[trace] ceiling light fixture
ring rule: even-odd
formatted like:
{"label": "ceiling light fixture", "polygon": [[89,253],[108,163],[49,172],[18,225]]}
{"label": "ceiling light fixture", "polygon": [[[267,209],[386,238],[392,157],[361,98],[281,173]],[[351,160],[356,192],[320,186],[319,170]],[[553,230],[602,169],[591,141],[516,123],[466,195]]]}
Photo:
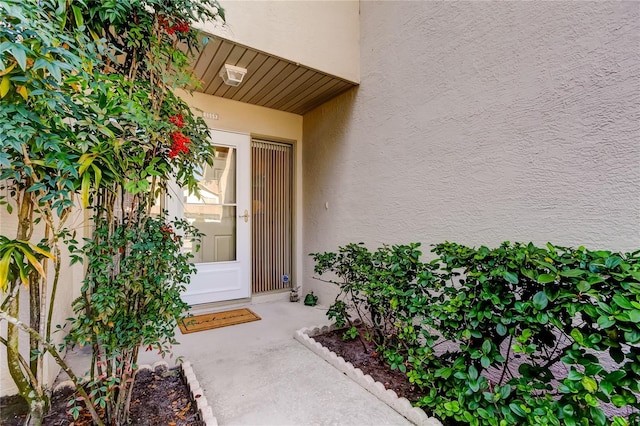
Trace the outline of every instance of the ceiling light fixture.
{"label": "ceiling light fixture", "polygon": [[240,85],[242,83],[243,79],[247,72],[247,69],[232,65],[225,64],[220,71],[219,75],[223,80],[225,84],[235,87]]}

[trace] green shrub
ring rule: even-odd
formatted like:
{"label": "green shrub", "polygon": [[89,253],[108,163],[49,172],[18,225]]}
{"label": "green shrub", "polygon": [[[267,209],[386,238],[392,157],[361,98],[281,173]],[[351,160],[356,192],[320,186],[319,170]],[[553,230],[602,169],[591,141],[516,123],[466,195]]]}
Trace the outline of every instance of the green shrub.
{"label": "green shrub", "polygon": [[[350,244],[334,253],[314,253],[317,274],[333,273],[341,291],[327,314],[339,324],[349,322],[353,311],[368,323],[377,345],[392,369],[398,368],[425,393],[416,405],[430,409],[442,420],[480,425],[540,424],[621,425],[638,422],[640,370],[640,252],[627,254],[552,246],[538,248],[532,244],[506,243],[495,249],[481,247],[477,249],[447,242],[434,246],[437,259],[428,263],[419,262],[419,244],[383,247],[372,253],[361,245]],[[604,406],[614,409],[618,416],[605,417]]]}
{"label": "green shrub", "polygon": [[[183,251],[184,235],[195,238],[200,238],[199,232],[184,220],[167,221],[165,217],[147,217],[139,222],[120,225],[111,225],[103,220],[97,223],[92,239],[87,241],[81,253],[86,254],[88,266],[82,289],[82,295],[73,302],[76,317],[71,319],[71,329],[65,340],[72,345],[91,345],[93,359],[90,379],[88,384],[95,403],[104,409],[107,424],[127,424],[129,407],[138,353],[141,346],[148,350],[153,350],[164,356],[170,353],[172,345],[176,344],[175,331],[178,320],[184,317],[189,307],[180,297],[195,270],[191,260],[194,254]],[[75,403],[70,412],[76,417],[79,413],[81,406]]]}

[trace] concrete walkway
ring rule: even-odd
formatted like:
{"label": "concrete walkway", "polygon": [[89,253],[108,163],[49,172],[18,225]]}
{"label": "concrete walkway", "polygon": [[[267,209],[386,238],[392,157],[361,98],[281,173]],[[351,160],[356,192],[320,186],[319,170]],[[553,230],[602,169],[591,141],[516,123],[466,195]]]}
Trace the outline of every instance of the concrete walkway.
{"label": "concrete walkway", "polygon": [[[259,321],[183,335],[178,330],[177,337],[181,344],[174,348],[174,354],[191,362],[196,375],[220,425],[338,425],[353,426],[376,425],[410,425],[407,420],[315,354],[293,339],[294,332],[303,327],[315,326],[328,323],[324,309],[284,301],[245,305],[263,319]],[[161,359],[148,352],[140,354],[140,364],[152,363]],[[217,307],[218,312],[235,307]]]}

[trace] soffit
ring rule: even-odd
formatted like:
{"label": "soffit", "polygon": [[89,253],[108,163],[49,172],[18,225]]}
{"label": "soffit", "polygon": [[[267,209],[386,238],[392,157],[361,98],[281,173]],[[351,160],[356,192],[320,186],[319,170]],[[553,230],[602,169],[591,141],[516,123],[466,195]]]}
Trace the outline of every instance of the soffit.
{"label": "soffit", "polygon": [[[356,85],[356,83],[260,51],[213,35],[193,64],[196,75],[201,82],[201,87],[195,90],[211,95],[283,111],[302,115]],[[220,70],[224,64],[239,66],[248,70],[241,85],[234,87],[225,85],[219,75]]]}

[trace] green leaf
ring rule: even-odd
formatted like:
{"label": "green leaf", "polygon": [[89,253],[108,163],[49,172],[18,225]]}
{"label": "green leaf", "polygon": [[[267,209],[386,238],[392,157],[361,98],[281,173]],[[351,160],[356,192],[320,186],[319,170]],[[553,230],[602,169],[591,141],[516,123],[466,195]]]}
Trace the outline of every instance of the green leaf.
{"label": "green leaf", "polygon": [[598,318],[597,323],[602,329],[605,329],[610,327],[614,325],[615,324],[615,320],[614,320],[608,316],[604,315],[603,315]]}
{"label": "green leaf", "polygon": [[456,401],[449,401],[444,404],[444,408],[448,411],[454,412],[454,413],[459,411],[460,409],[459,403]]}
{"label": "green leaf", "polygon": [[605,426],[607,423],[607,419],[603,411],[600,409],[596,407],[590,407],[589,411],[591,415],[591,418],[594,422],[596,426]]}
{"label": "green leaf", "polygon": [[606,396],[610,396],[613,391],[613,386],[610,382],[603,380],[600,383],[600,388],[602,391]]}
{"label": "green leaf", "polygon": [[584,339],[582,333],[577,329],[573,329],[570,334],[577,343],[582,346],[584,345]]}
{"label": "green leaf", "polygon": [[584,376],[581,381],[581,382],[583,386],[587,391],[591,393],[595,393],[598,389],[598,385],[596,381],[592,378],[587,376]]}
{"label": "green leaf", "polygon": [[629,426],[629,424],[627,420],[622,417],[618,416],[614,416],[613,419],[612,426]]}
{"label": "green leaf", "polygon": [[435,371],[435,377],[441,377],[445,379],[449,378],[451,375],[453,371],[451,368],[445,367]]}
{"label": "green leaf", "polygon": [[555,281],[556,277],[555,275],[549,274],[540,274],[537,279],[538,282],[542,284],[550,283]]}
{"label": "green leaf", "polygon": [[615,383],[622,379],[622,378],[626,376],[626,372],[623,370],[617,370],[608,374],[604,379],[610,382]]}
{"label": "green leaf", "polygon": [[579,277],[585,274],[585,271],[580,269],[567,269],[569,270],[565,270],[559,271],[559,275],[565,277],[570,277],[568,278],[575,277]]}
{"label": "green leaf", "polygon": [[605,266],[610,269],[612,269],[616,267],[621,263],[622,263],[622,259],[618,256],[612,256],[607,258],[605,262]]}
{"label": "green leaf", "polygon": [[513,413],[514,413],[520,417],[526,417],[527,415],[526,411],[518,404],[514,403],[512,403],[508,405],[510,406],[509,407]]}
{"label": "green leaf", "polygon": [[586,281],[580,281],[577,285],[578,292],[579,291],[583,293],[587,291],[591,288],[591,285]]}
{"label": "green leaf", "polygon": [[[625,331],[624,333],[624,337],[627,341],[627,342],[631,344],[635,344],[640,342],[640,331],[639,331],[635,329],[631,329],[630,331]],[[632,364],[633,367],[636,364]]]}
{"label": "green leaf", "polygon": [[508,384],[506,384],[500,388],[499,392],[501,399],[506,400],[509,396],[511,392],[511,386]]}
{"label": "green leaf", "polygon": [[533,305],[536,309],[541,310],[545,309],[548,304],[548,300],[547,296],[544,291],[540,291],[534,295],[533,300]]}
{"label": "green leaf", "polygon": [[15,59],[22,70],[22,71],[26,71],[27,67],[27,60],[25,51],[23,46],[19,45],[15,45],[9,49]]}
{"label": "green leaf", "polygon": [[482,356],[481,359],[481,364],[485,369],[490,367],[491,364],[491,360],[486,356]]}
{"label": "green leaf", "polygon": [[633,307],[629,300],[627,299],[623,296],[619,294],[615,294],[613,297],[613,301],[619,306],[622,308],[627,309],[632,309]]}
{"label": "green leaf", "polygon": [[572,368],[569,372],[567,378],[572,381],[576,381],[581,380],[584,376],[583,374]]}
{"label": "green leaf", "polygon": [[80,27],[84,25],[84,22],[81,9],[77,6],[73,5],[72,8],[75,20],[76,26]]}
{"label": "green leaf", "polygon": [[585,375],[591,376],[595,376],[599,374],[603,369],[603,368],[600,364],[596,363],[589,363],[591,364],[586,364],[585,369]]}
{"label": "green leaf", "polygon": [[478,392],[480,387],[480,384],[478,380],[474,380],[469,382],[469,389],[473,392]]}
{"label": "green leaf", "polygon": [[468,377],[470,381],[475,381],[478,377],[478,372],[476,368],[473,365],[469,367],[468,372]]}
{"label": "green leaf", "polygon": [[562,407],[562,411],[565,416],[572,417],[574,416],[574,409],[572,405],[567,404]]}
{"label": "green leaf", "polygon": [[501,323],[498,323],[496,327],[496,330],[499,336],[505,336],[507,333],[507,327]]}
{"label": "green leaf", "polygon": [[627,403],[626,398],[625,398],[621,395],[613,395],[611,398],[611,402],[617,407],[623,407],[627,405]]}
{"label": "green leaf", "polygon": [[485,409],[480,407],[476,411],[479,416],[485,419],[489,419],[490,417],[490,416],[489,412]]}
{"label": "green leaf", "polygon": [[505,271],[503,277],[504,275],[505,280],[512,284],[518,284],[519,282],[518,275],[515,273],[507,271]]}
{"label": "green leaf", "polygon": [[638,323],[640,323],[640,310],[638,309],[634,309],[627,312],[630,318],[630,321],[637,324]]}

